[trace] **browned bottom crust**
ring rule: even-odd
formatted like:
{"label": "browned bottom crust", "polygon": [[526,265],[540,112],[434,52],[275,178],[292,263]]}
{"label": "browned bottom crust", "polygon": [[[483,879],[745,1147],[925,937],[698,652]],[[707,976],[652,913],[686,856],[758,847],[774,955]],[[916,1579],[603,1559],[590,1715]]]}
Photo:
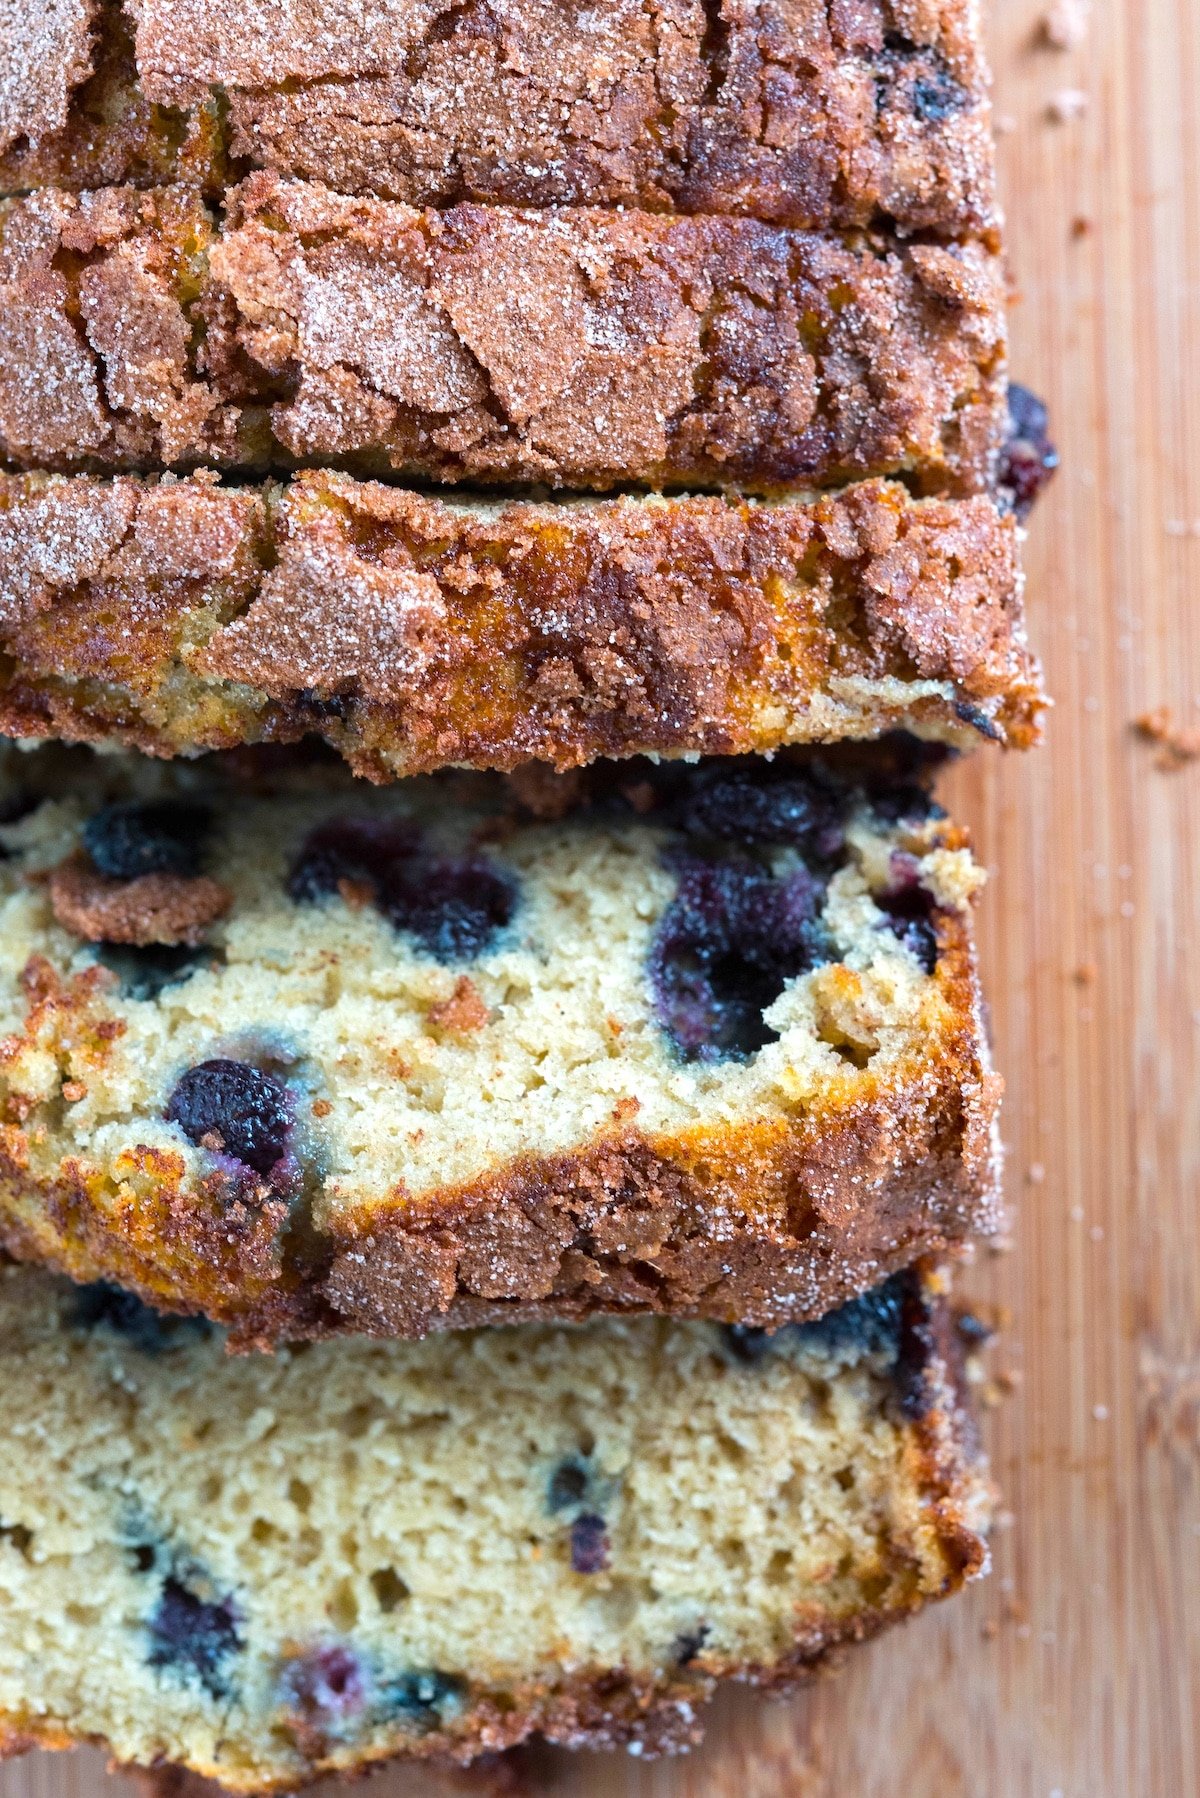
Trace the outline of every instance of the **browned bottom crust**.
{"label": "browned bottom crust", "polygon": [[810,228],[861,226],[889,217],[902,232],[933,231],[950,236],[993,232],[997,226],[986,68],[971,0],[943,0],[919,9],[890,0],[833,9],[823,0],[794,0],[786,9],[726,4],[713,22],[697,0],[605,0],[599,5],[532,3],[517,10],[450,6],[358,8],[351,38],[335,0],[306,8],[304,30],[281,42],[269,8],[247,14],[203,0],[141,0],[135,53],[133,22],[119,0],[82,0],[78,32],[0,46],[0,191],[188,179],[219,191],[227,161],[322,180],[345,193],[371,192],[421,206],[475,199],[522,205],[582,204],[743,213]]}
{"label": "browned bottom crust", "polygon": [[201,476],[178,482],[0,476],[0,732],[111,742],[166,755],[319,734],[368,778],[385,779],[451,764],[510,769],[531,758],[570,768],[606,755],[769,751],[791,742],[874,735],[900,725],[956,743],[986,737],[1025,747],[1039,736],[1040,670],[1025,641],[1016,525],[987,499],[914,501],[900,485],[870,482],[818,502],[756,505],[701,498],[471,508],[313,471],[280,488],[224,488]]}
{"label": "browned bottom crust", "polygon": [[233,192],[218,228],[194,188],[107,188],[79,196],[48,188],[0,208],[0,453],[25,467],[189,467],[208,460],[239,468],[333,461],[360,473],[406,472],[441,480],[605,488],[620,484],[736,488],[765,493],[903,472],[921,492],[978,492],[990,486],[1005,427],[1003,271],[998,257],[976,241],[942,247],[883,235],[810,233],[739,218],[570,209],[554,212],[470,205],[425,212],[258,173]]}

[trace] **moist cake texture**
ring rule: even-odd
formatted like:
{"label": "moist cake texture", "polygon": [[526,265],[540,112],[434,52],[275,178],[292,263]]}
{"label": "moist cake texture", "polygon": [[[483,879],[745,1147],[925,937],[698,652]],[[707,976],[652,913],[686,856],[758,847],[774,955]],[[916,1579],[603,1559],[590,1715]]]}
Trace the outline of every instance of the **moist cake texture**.
{"label": "moist cake texture", "polygon": [[439,212],[339,195],[322,186],[259,173],[235,190],[219,223],[191,187],[113,188],[77,195],[50,188],[0,206],[0,454],[23,467],[148,469],[213,463],[238,469],[330,461],[361,474],[403,473],[437,480],[605,489],[617,484],[791,490],[899,473],[919,492],[973,493],[991,487],[1006,426],[1004,296],[1000,259],[978,242],[942,245],[868,234],[821,235],[732,217],[669,217],[641,211],[525,210],[464,204]]}
{"label": "moist cake texture", "polygon": [[392,1755],[471,1757],[538,1733],[564,1744],[680,1748],[699,1738],[698,1708],[723,1676],[785,1686],[850,1642],[948,1593],[985,1568],[989,1488],[964,1400],[961,1347],[936,1273],[902,1275],[823,1320],[769,1337],[651,1319],[444,1336],[419,1344],[342,1342],[230,1360],[215,1332],[149,1312],[125,1295],[9,1268],[0,1278],[0,1529],[0,1751],[98,1740],[122,1763],[192,1767],[237,1791],[289,1790],[322,1772],[358,1770]]}
{"label": "moist cake texture", "polygon": [[1023,627],[1017,525],[988,499],[914,501],[900,484],[864,483],[840,495],[771,505],[704,497],[531,504],[446,501],[314,470],[281,485],[222,487],[206,476],[155,483],[123,478],[0,476],[0,731],[119,743],[166,755],[319,734],[375,781],[453,764],[509,769],[531,759],[566,768],[604,756],[769,751],[789,742],[870,736],[900,726],[963,745],[983,736],[1022,747],[1037,739],[1043,694]]}
{"label": "moist cake texture", "polygon": [[766,1325],[817,1315],[919,1254],[995,1226],[997,1091],[980,1018],[969,914],[981,878],[959,833],[903,771],[913,752],[897,746],[891,776],[865,751],[685,765],[630,762],[558,778],[531,770],[512,789],[496,776],[426,776],[375,789],[331,769],[279,775],[273,793],[229,770],[74,753],[13,757],[0,877],[0,1241],[13,1254],[228,1322],[242,1343],[345,1331],[397,1334],[507,1319],[646,1309]]}
{"label": "moist cake texture", "polygon": [[0,190],[190,179],[217,193],[234,169],[266,168],[422,206],[475,200],[523,205],[614,205],[700,213],[733,212],[815,229],[881,224],[953,237],[997,230],[987,77],[975,0],[859,0],[852,6],[820,0],[726,0],[708,9],[698,0],[494,3],[408,0],[347,8],[333,0],[287,6],[190,0],[59,0],[47,10],[27,0],[6,0],[0,37]]}

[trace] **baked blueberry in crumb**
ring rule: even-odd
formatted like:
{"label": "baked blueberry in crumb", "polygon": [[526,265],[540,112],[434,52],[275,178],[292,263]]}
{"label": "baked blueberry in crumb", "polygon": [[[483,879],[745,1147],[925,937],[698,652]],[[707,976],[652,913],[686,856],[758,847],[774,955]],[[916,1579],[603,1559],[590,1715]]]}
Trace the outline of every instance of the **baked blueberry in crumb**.
{"label": "baked blueberry in crumb", "polygon": [[385,879],[379,906],[392,925],[414,937],[420,946],[443,963],[475,959],[489,948],[496,935],[510,923],[516,907],[516,892],[511,882],[484,861],[459,859],[430,861],[420,858],[394,867]]}
{"label": "baked blueberry in crumb", "polygon": [[694,1628],[680,1634],[673,1645],[672,1658],[678,1667],[686,1667],[694,1661],[705,1645],[711,1632],[708,1623],[701,1622]]}
{"label": "baked blueberry in crumb", "polygon": [[1008,421],[1006,438],[1000,453],[996,483],[1000,495],[1021,521],[1028,516],[1035,502],[1059,465],[1059,455],[1049,436],[1049,418],[1047,406],[1025,386],[1010,382],[1007,394]]}
{"label": "baked blueberry in crumb", "polygon": [[381,1683],[377,1707],[382,1716],[401,1717],[421,1730],[433,1729],[462,1703],[466,1688],[461,1679],[435,1670],[410,1671],[393,1680]]}
{"label": "baked blueberry in crumb", "polygon": [[589,1575],[606,1570],[609,1566],[610,1546],[605,1519],[596,1514],[585,1511],[575,1518],[570,1530],[570,1556],[572,1569],[576,1574]]}
{"label": "baked blueberry in crumb", "polygon": [[744,1365],[765,1362],[773,1352],[792,1346],[803,1348],[820,1348],[831,1354],[880,1355],[895,1363],[900,1353],[902,1318],[909,1295],[918,1289],[912,1275],[906,1271],[893,1275],[871,1290],[852,1299],[818,1319],[798,1324],[788,1324],[775,1331],[749,1326],[719,1326],[728,1356]]}
{"label": "baked blueberry in crumb", "polygon": [[555,1513],[570,1509],[581,1505],[587,1496],[591,1482],[591,1472],[583,1457],[570,1456],[559,1462],[554,1469],[547,1484],[546,1504],[549,1511]]}
{"label": "baked blueberry in crumb", "polygon": [[120,1336],[142,1353],[155,1356],[212,1335],[212,1325],[203,1317],[182,1317],[157,1312],[134,1295],[104,1282],[97,1282],[74,1289],[67,1321],[72,1327],[91,1330],[104,1328]]}
{"label": "baked blueberry in crumb", "polygon": [[317,827],[307,837],[293,865],[286,885],[290,898],[299,903],[313,903],[340,891],[344,883],[368,887],[376,899],[386,875],[397,864],[416,854],[420,840],[416,828],[401,821],[384,821],[366,818],[334,819]]}
{"label": "baked blueberry in crumb", "polygon": [[287,1086],[275,1077],[241,1061],[214,1058],[188,1070],[177,1083],[165,1113],[167,1120],[177,1123],[192,1143],[227,1155],[266,1177],[286,1151],[292,1122],[292,1102]]}
{"label": "baked blueberry in crumb", "polygon": [[97,960],[119,978],[123,998],[150,1001],[171,987],[182,984],[195,972],[213,965],[218,956],[211,948],[194,948],[184,945],[168,945],[130,946],[102,944],[97,946]]}
{"label": "baked blueberry in crumb", "polygon": [[788,980],[816,965],[823,953],[818,914],[823,884],[804,867],[780,879],[748,861],[713,862],[686,855],[673,858],[678,872],[677,892],[659,924],[649,958],[649,972],[659,1022],[678,1054],[687,1062],[749,1057],[779,1036],[762,1016],[779,996]]}
{"label": "baked blueberry in crumb", "polygon": [[330,1644],[312,1649],[288,1664],[283,1675],[282,1685],[289,1707],[297,1711],[307,1726],[324,1734],[337,1734],[365,1710],[368,1697],[368,1676],[358,1656],[345,1644]]}
{"label": "baked blueberry in crumb", "polygon": [[675,810],[675,824],[688,834],[751,846],[768,844],[793,847],[825,860],[836,856],[844,844],[843,821],[847,795],[818,780],[815,770],[807,773],[758,762],[753,768],[703,768],[684,790]]}
{"label": "baked blueberry in crumb", "polygon": [[173,1573],[164,1580],[161,1595],[146,1624],[150,1640],[148,1655],[149,1665],[196,1677],[210,1695],[217,1699],[228,1695],[227,1663],[243,1646],[238,1629],[239,1615],[230,1597],[210,1601],[199,1595],[184,1579]]}
{"label": "baked blueberry in crumb", "polygon": [[97,871],[114,879],[132,879],[151,874],[170,874],[188,877],[198,874],[204,841],[212,817],[205,807],[176,801],[128,802],[107,806],[88,820],[83,831],[83,843]]}
{"label": "baked blueberry in crumb", "polygon": [[422,949],[444,962],[464,961],[481,955],[514,915],[517,897],[513,882],[482,859],[440,858],[421,853],[419,832],[403,823],[348,818],[321,825],[307,839],[290,873],[286,889],[296,903],[314,902],[350,887],[363,888],[393,927],[413,937]]}
{"label": "baked blueberry in crumb", "polygon": [[936,903],[931,893],[921,885],[919,865],[913,856],[897,850],[890,859],[890,883],[887,890],[876,896],[876,903],[884,913],[887,927],[910,952],[928,976],[936,971],[938,956],[938,941],[933,919]]}

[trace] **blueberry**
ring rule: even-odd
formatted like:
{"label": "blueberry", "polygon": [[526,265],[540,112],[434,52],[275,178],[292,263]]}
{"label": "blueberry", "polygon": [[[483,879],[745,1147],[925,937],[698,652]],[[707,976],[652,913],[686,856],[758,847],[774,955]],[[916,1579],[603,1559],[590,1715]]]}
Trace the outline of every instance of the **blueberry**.
{"label": "blueberry", "polygon": [[693,1629],[681,1633],[676,1639],[672,1649],[672,1658],[677,1666],[685,1667],[692,1663],[703,1648],[711,1633],[708,1623],[701,1622]]}
{"label": "blueberry", "polygon": [[484,862],[461,860],[428,861],[420,860],[392,867],[382,884],[381,909],[395,927],[413,936],[423,949],[445,963],[476,958],[490,946],[496,934],[508,925],[516,908],[516,890],[510,881]]}
{"label": "blueberry", "polygon": [[225,1153],[264,1176],[269,1174],[286,1150],[292,1119],[292,1106],[288,1089],[280,1080],[244,1062],[214,1058],[186,1071],[174,1089],[165,1114],[168,1121],[176,1122],[193,1143]]}
{"label": "blueberry", "polygon": [[314,829],[305,841],[288,877],[287,888],[290,898],[299,903],[312,903],[336,893],[342,881],[367,885],[377,893],[390,869],[415,854],[420,840],[416,830],[405,823],[354,817],[330,821]]}
{"label": "blueberry", "polygon": [[1001,499],[1009,505],[1019,519],[1025,519],[1059,464],[1059,455],[1049,436],[1049,419],[1046,405],[1028,389],[1016,383],[1008,385],[1008,422],[1006,439],[1001,451],[997,473],[997,486]]}
{"label": "blueberry", "polygon": [[379,1694],[379,1707],[384,1715],[400,1716],[423,1731],[439,1726],[446,1712],[455,1709],[461,1702],[466,1690],[463,1680],[436,1670],[406,1672],[396,1680],[382,1683]]}
{"label": "blueberry", "polygon": [[244,1646],[238,1630],[239,1615],[230,1597],[210,1601],[201,1597],[177,1574],[164,1579],[161,1596],[146,1625],[150,1638],[149,1665],[194,1675],[214,1699],[227,1696],[226,1662]]}
{"label": "blueberry", "polygon": [[123,1338],[143,1354],[155,1355],[210,1336],[213,1327],[203,1317],[179,1317],[157,1312],[133,1295],[103,1281],[77,1288],[67,1322],[73,1327],[83,1329],[107,1329]]}
{"label": "blueberry", "polygon": [[108,806],[91,817],[84,826],[83,842],[98,872],[113,878],[130,879],[157,873],[191,877],[199,872],[203,841],[212,820],[206,808],[176,801],[149,803],[130,802]]}
{"label": "blueberry", "polygon": [[891,859],[891,884],[885,892],[876,896],[876,902],[885,915],[887,927],[910,952],[926,974],[931,975],[936,971],[938,956],[937,934],[932,919],[937,906],[933,896],[920,883],[919,866],[914,857],[904,852],[895,852]]}
{"label": "blueberry", "polygon": [[939,70],[933,74],[919,77],[914,81],[911,92],[913,112],[917,119],[924,123],[939,123],[963,108],[966,98],[965,90],[948,72]]}
{"label": "blueberry", "polygon": [[778,1037],[762,1017],[789,979],[815,965],[822,952],[817,914],[822,884],[804,867],[779,880],[750,862],[712,862],[685,855],[675,859],[680,876],[676,896],[662,917],[649,957],[649,973],[660,1023],[681,1058],[688,1061],[750,1056]]}
{"label": "blueberry", "polygon": [[733,1358],[748,1365],[753,1365],[763,1360],[772,1350],[772,1334],[762,1327],[744,1325],[724,1326],[724,1335],[727,1347]]}
{"label": "blueberry", "polygon": [[597,1514],[584,1512],[580,1514],[571,1525],[570,1538],[571,1569],[578,1574],[589,1575],[606,1570],[609,1565],[610,1546],[605,1520]]}
{"label": "blueberry", "polygon": [[139,1000],[154,1000],[165,990],[184,982],[195,972],[214,963],[214,951],[206,948],[194,948],[182,945],[156,945],[137,947],[103,944],[97,946],[97,960],[119,977],[123,997]]}
{"label": "blueberry", "polygon": [[879,72],[876,77],[876,105],[882,111],[891,99],[893,84],[912,73],[911,104],[914,115],[922,123],[938,123],[967,106],[969,97],[965,89],[952,75],[944,57],[930,46],[921,46],[899,33],[890,32],[885,35],[883,52],[878,60]]}
{"label": "blueberry", "polygon": [[817,778],[815,772],[777,770],[769,764],[758,763],[751,769],[703,771],[682,797],[676,811],[676,823],[687,833],[751,846],[766,844],[793,846],[826,858],[837,854],[843,844],[842,821],[846,796]]}
{"label": "blueberry", "polygon": [[413,936],[420,947],[444,962],[462,961],[481,955],[514,915],[517,895],[512,882],[484,861],[475,859],[437,859],[421,853],[419,834],[408,824],[348,818],[320,826],[306,841],[288,879],[288,892],[296,902],[313,902],[338,891],[344,880],[368,887],[381,912],[395,928]]}
{"label": "blueberry", "polygon": [[784,1326],[773,1332],[750,1326],[722,1326],[721,1333],[729,1356],[745,1365],[756,1365],[788,1347],[819,1348],[829,1353],[880,1355],[894,1364],[900,1357],[903,1309],[916,1284],[909,1272],[901,1272],[816,1320]]}
{"label": "blueberry", "polygon": [[553,1471],[548,1482],[546,1499],[547,1507],[552,1513],[570,1509],[581,1504],[587,1495],[591,1477],[587,1465],[580,1458],[570,1457],[560,1462]]}
{"label": "blueberry", "polygon": [[368,1677],[357,1655],[344,1644],[332,1644],[313,1649],[290,1663],[285,1672],[283,1682],[288,1701],[308,1723],[325,1732],[335,1733],[365,1709],[368,1695]]}

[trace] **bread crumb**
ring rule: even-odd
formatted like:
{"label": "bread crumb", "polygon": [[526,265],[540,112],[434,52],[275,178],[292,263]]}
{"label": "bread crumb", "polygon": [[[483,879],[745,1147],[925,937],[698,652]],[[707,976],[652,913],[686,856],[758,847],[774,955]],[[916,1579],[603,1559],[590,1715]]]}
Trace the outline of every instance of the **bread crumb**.
{"label": "bread crumb", "polygon": [[61,1089],[63,1099],[68,1103],[73,1104],[82,1101],[87,1095],[87,1087],[83,1082],[76,1080],[68,1080],[63,1082]]}
{"label": "bread crumb", "polygon": [[321,1119],[332,1114],[334,1108],[332,1102],[327,1099],[320,1098],[313,1101],[311,1108],[312,1115],[316,1118]]}
{"label": "bread crumb", "polygon": [[1089,103],[1087,94],[1080,89],[1062,88],[1052,95],[1047,107],[1047,116],[1054,122],[1063,124],[1073,122],[1079,118],[1086,112]]}
{"label": "bread crumb", "polygon": [[1171,708],[1160,706],[1134,720],[1134,728],[1142,738],[1159,745],[1159,752],[1154,759],[1154,765],[1164,771],[1176,771],[1200,756],[1200,730],[1191,730],[1173,725]]}
{"label": "bread crumb", "polygon": [[1078,965],[1073,971],[1072,978],[1075,984],[1084,987],[1093,985],[1098,977],[1098,965],[1093,961],[1088,961]]}
{"label": "bread crumb", "polygon": [[1071,235],[1073,239],[1078,240],[1090,235],[1094,228],[1094,221],[1085,215],[1076,215],[1073,219],[1071,225]]}
{"label": "bread crumb", "polygon": [[1039,1185],[1045,1182],[1046,1175],[1044,1165],[1040,1163],[1033,1163],[1028,1169],[1026,1175],[1027,1182],[1032,1185]]}
{"label": "bread crumb", "polygon": [[1090,0],[1054,0],[1044,13],[1040,22],[1039,40],[1054,50],[1066,51],[1079,47],[1086,38],[1089,23]]}

